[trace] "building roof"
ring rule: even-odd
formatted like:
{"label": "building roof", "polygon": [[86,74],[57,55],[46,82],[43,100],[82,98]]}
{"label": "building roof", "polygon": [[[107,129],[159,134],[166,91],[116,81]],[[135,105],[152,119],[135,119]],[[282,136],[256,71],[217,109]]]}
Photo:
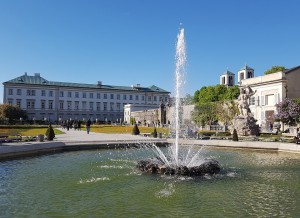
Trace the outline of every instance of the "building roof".
{"label": "building roof", "polygon": [[40,76],[40,74],[35,74],[34,76],[30,76],[25,73],[25,74],[21,76],[11,80],[5,82],[2,84],[26,84],[30,85],[51,86],[58,86],[65,87],[80,88],[99,89],[129,91],[136,91],[138,90],[142,92],[152,92],[167,93],[171,93],[169,92],[154,85],[153,85],[149,87],[142,87],[139,85],[133,86],[135,85],[129,86],[120,86],[108,85],[104,85],[101,83],[91,84],[77,83],[65,82],[61,82],[49,81]]}
{"label": "building roof", "polygon": [[286,75],[287,74],[294,71],[298,69],[300,69],[300,66],[297,66],[290,69],[287,69],[283,71]]}
{"label": "building roof", "polygon": [[233,73],[228,70],[227,70],[221,75],[236,75]]}
{"label": "building roof", "polygon": [[254,69],[246,65],[240,69],[240,71],[243,70],[254,70]]}

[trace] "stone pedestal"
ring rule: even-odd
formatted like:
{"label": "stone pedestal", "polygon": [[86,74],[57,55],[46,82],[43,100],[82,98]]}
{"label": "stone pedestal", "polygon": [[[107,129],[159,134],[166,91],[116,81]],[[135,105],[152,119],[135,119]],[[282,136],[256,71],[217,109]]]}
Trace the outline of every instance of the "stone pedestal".
{"label": "stone pedestal", "polygon": [[238,135],[242,136],[246,136],[255,135],[255,136],[259,135],[259,127],[256,123],[256,121],[253,116],[236,116],[234,119],[234,121],[233,128],[236,129]]}

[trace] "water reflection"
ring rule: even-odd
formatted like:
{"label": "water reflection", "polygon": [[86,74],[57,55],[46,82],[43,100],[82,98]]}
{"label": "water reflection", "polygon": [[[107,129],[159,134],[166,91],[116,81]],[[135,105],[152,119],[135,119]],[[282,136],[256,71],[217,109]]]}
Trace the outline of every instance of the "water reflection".
{"label": "water reflection", "polygon": [[114,217],[143,216],[162,216],[215,217],[299,217],[300,195],[300,155],[286,153],[260,152],[228,149],[224,150],[204,148],[203,155],[213,157],[221,163],[222,167],[221,173],[215,176],[207,176],[199,178],[166,176],[143,174],[135,168],[136,161],[153,155],[146,150],[133,149],[113,150],[87,151],[64,153],[21,160],[0,162],[0,216],[7,217],[39,216],[44,217],[50,214],[57,216],[110,216]]}

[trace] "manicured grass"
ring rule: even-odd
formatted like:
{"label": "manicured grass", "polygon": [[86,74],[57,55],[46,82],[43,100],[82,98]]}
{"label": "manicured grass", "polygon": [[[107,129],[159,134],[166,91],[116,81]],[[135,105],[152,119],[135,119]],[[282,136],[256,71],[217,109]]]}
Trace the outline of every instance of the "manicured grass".
{"label": "manicured grass", "polygon": [[[34,128],[27,127],[21,128],[23,127],[14,128],[10,126],[11,127],[5,128],[0,128],[0,136],[15,136],[19,135],[24,136],[36,136],[40,134],[44,135],[46,132],[47,128],[45,127],[40,128],[32,127]],[[56,135],[61,134],[65,134],[59,130],[54,128],[54,131]]]}
{"label": "manicured grass", "polygon": [[[21,135],[22,136],[36,136],[40,134],[45,134],[48,127],[44,126],[28,126],[24,127],[20,126],[11,126],[3,127],[3,125],[0,129],[0,135],[11,136]],[[92,132],[103,133],[107,133],[126,134],[131,134],[133,127],[134,126],[123,126],[101,125],[93,125],[91,126],[91,130]],[[140,133],[142,134],[146,133],[150,134],[154,131],[154,127],[139,127]],[[164,128],[157,128],[157,132],[159,133],[168,134],[169,130],[170,129]],[[59,131],[60,130],[54,128],[55,135],[59,134],[63,134],[63,132]],[[85,130],[84,126],[81,130]]]}
{"label": "manicured grass", "polygon": [[[91,131],[101,133],[109,133],[126,134],[131,134],[133,127],[134,126],[120,126],[102,125],[92,125],[91,130]],[[151,133],[155,130],[154,129],[153,127],[140,127],[139,125],[139,129],[141,134],[146,133]],[[164,128],[157,128],[157,132],[160,133],[168,134],[169,130],[170,129]]]}

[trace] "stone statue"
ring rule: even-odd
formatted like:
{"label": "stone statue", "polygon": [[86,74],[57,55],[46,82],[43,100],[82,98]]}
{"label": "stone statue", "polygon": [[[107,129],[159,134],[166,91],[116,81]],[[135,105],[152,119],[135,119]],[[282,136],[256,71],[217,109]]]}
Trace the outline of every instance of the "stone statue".
{"label": "stone statue", "polygon": [[249,100],[256,92],[253,91],[250,86],[245,86],[247,87],[240,87],[240,94],[238,98],[238,105],[239,111],[241,116],[245,117],[249,115],[251,112],[249,106]]}
{"label": "stone statue", "polygon": [[246,136],[253,135],[258,135],[259,133],[259,129],[257,124],[256,126],[256,121],[254,118],[249,106],[249,101],[252,96],[257,92],[253,91],[250,86],[246,86],[244,87],[240,87],[240,94],[238,98],[238,110],[239,108],[240,115],[236,116],[233,121],[233,128],[237,130],[237,134],[240,135]]}

